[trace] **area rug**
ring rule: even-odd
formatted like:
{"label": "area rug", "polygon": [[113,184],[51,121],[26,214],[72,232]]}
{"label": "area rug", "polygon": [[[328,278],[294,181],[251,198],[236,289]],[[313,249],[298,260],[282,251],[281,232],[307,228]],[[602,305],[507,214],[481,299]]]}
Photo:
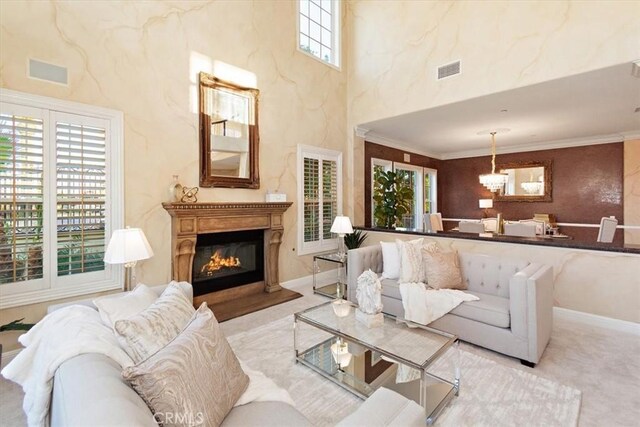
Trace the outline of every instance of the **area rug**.
{"label": "area rug", "polygon": [[[446,426],[512,426],[533,425],[556,426],[576,426],[578,421],[581,397],[580,391],[537,376],[528,372],[508,367],[460,349],[451,349],[428,371],[445,379],[451,379],[455,361],[461,368],[461,392],[439,416],[435,425]],[[304,366],[295,363],[293,345],[293,316],[283,318],[228,338],[229,342],[240,359],[252,368],[263,372],[280,386],[288,390],[296,404],[297,409],[316,426],[332,426],[357,409],[362,400]]]}

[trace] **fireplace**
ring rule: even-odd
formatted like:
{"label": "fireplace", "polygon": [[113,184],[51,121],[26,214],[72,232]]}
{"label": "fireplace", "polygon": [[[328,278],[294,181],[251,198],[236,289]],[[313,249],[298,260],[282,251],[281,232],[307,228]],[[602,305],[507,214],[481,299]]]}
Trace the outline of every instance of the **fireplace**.
{"label": "fireplace", "polygon": [[201,202],[197,203],[162,203],[171,217],[172,265],[172,279],[193,283],[195,308],[205,301],[213,311],[219,322],[301,297],[299,293],[282,287],[279,282],[279,252],[284,230],[283,217],[292,202],[267,203],[263,202]]}
{"label": "fireplace", "polygon": [[197,237],[192,273],[192,282],[195,296],[253,283],[264,281],[264,230],[249,230],[247,231],[238,231],[202,234]]}

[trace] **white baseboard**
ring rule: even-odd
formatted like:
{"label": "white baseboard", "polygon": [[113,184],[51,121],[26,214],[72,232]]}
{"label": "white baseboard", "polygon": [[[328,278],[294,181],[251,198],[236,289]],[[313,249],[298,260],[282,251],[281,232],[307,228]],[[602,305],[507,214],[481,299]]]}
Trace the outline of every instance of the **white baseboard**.
{"label": "white baseboard", "polygon": [[[313,275],[309,275],[281,283],[281,286],[292,290],[298,290],[306,287],[311,288],[313,285]],[[336,269],[321,272],[316,274],[316,281],[319,286],[325,285],[336,281],[337,275],[338,274]]]}
{"label": "white baseboard", "polygon": [[2,362],[0,368],[1,369],[2,369],[14,359],[22,349],[16,349],[14,350],[6,351],[2,353]]}
{"label": "white baseboard", "polygon": [[563,319],[582,323],[588,325],[600,327],[621,332],[629,333],[640,337],[640,324],[638,323],[621,320],[568,309],[559,307],[553,307],[553,313],[555,318]]}

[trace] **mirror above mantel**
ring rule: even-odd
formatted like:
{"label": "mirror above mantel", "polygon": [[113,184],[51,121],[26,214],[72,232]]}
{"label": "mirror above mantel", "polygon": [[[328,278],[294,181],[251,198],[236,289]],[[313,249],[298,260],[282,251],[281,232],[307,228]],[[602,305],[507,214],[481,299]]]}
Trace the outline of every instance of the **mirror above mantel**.
{"label": "mirror above mantel", "polygon": [[219,79],[206,73],[200,73],[200,112],[200,187],[259,188],[259,162],[258,158],[259,146],[258,111],[258,89],[242,87]]}
{"label": "mirror above mantel", "polygon": [[498,191],[494,196],[495,201],[540,202],[552,202],[552,161],[546,161],[544,162],[523,162],[502,164],[497,166],[497,169],[508,176],[507,182],[502,190]]}

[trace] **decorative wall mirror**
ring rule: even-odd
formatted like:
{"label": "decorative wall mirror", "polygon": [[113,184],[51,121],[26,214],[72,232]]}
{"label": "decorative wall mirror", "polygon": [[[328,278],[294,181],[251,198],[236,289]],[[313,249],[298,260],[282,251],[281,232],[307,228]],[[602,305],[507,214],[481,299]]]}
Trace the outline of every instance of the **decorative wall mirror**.
{"label": "decorative wall mirror", "polygon": [[259,188],[259,166],[258,89],[242,87],[219,79],[206,73],[200,73],[199,103],[200,137],[200,187]]}
{"label": "decorative wall mirror", "polygon": [[503,189],[494,196],[495,200],[500,201],[550,202],[552,201],[552,164],[550,160],[546,162],[526,162],[503,164],[498,166],[499,171],[508,175],[508,179]]}

